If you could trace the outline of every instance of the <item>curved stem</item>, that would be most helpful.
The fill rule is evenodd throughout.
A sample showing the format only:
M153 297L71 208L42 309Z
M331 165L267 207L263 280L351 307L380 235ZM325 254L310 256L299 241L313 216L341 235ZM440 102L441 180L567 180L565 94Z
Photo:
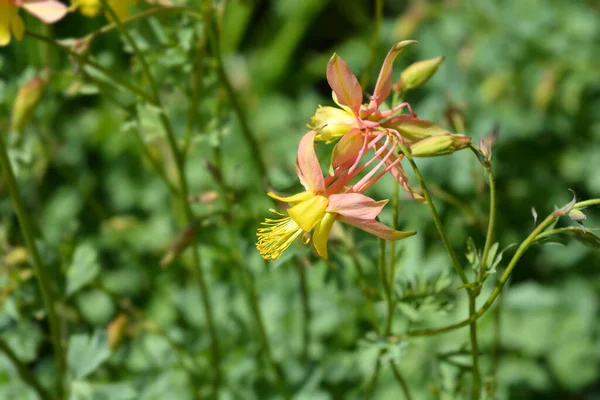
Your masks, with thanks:
M59 321L56 313L54 296L50 282L50 278L47 274L45 266L43 264L35 242L34 228L17 183L8 155L6 146L4 142L4 135L0 135L0 162L2 173L7 184L12 201L14 205L24 239L29 250L44 302L48 315L52 344L54 348L56 369L56 384L57 398L62 400L64 392L63 388L65 367L65 363L63 347L61 341L61 335Z
M398 140L397 145L405 155L414 171L423 192L424 197L431 212L435 224L446 250L450 257L454 265L456 271L460 277L461 281L465 284L469 283L468 279L449 241L434 204L420 172L409 151L404 144L399 141Z
M479 400L480 386L480 381L479 364L478 360L479 354L477 336L477 321L475 320L470 323L470 340L471 344L472 366L472 400ZM475 314L476 306L475 302L476 298L476 294L471 294L469 297L469 315L472 316Z
M85 56L83 56L67 47L62 45L53 39L30 31L25 31L25 35L50 44L74 58L79 64L86 64L92 67L101 73L113 82L119 85L131 93L140 97L154 105L157 105L152 97L141 89L118 75L112 73L104 67L96 62Z
M379 35L382 18L383 10L383 0L375 0L375 14L373 24L373 35L371 41L370 52L368 61L365 69L361 77L360 84L364 91L369 82L370 74L374 64L377 52L377 46L379 42Z
M496 216L496 194L495 181L493 173L490 166L487 170L490 188L490 210L487 234L483 252L477 278L477 282L482 283L485 278L485 274L487 267L487 260L488 256L494 237L495 224Z
M401 336L411 337L422 336L429 336L447 332L464 327L477 320L491 307L498 296L499 296L511 273L522 256L531 245L533 244L540 233L554 222L559 216L551 214L535 228L520 245L500 279L486 301L483 306L467 319L441 328L427 329L409 332ZM600 198L598 199L592 199L576 203L572 209L579 209L591 206L600 205Z
M115 12L106 0L100 0L104 9L117 26L117 28L131 47L135 55L137 56L148 81L154 102L160 105L160 99L158 89L156 84L150 71L150 69L143 54L119 18Z
M147 17L157 14L177 13L178 12L188 13L199 19L203 19L202 15L197 12L197 10L192 7L184 6L172 6L170 7L157 7L146 10L123 19L120 21L123 25L128 24ZM92 40L101 34L107 33L118 28L118 24L113 22L104 26L97 31L90 34L85 37L84 40Z
M17 356L12 350L6 342L0 337L0 350L9 358L16 368L22 380L27 383L30 387L36 391L39 397L43 400L51 400L52 398L48 392L43 388L37 378L21 360Z
M412 400L412 397L407 383L405 379L399 370L397 366L393 361L394 360L390 360L390 364L394 375L400 386L403 393L405 399L408 400Z

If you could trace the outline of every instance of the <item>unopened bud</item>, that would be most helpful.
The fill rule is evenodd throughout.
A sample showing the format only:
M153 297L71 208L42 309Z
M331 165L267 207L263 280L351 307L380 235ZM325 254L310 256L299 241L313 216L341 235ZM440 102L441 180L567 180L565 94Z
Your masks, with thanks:
M20 131L24 128L31 118L31 117L41 98L46 83L44 79L40 77L36 77L25 84L18 92L13 105L11 120L11 130Z
M449 154L467 147L471 140L470 137L460 134L445 134L432 137L419 141L410 147L411 153L413 157L431 157L445 155Z
M568 216L574 221L579 222L585 220L587 217L583 212L578 209L571 209L573 210L569 211Z
M428 81L434 74L443 62L445 57L441 56L436 58L415 62L402 71L399 83L399 90L404 91L411 90L419 87Z
M451 134L447 130L430 121L421 119L407 115L400 115L391 118L382 125L385 127L394 129L398 131L406 142L410 144L416 143L427 138L440 135Z
M114 349L120 344L123 339L125 334L126 326L128 320L128 316L124 313L120 313L114 320L110 322L109 326L107 327L108 345L109 349Z

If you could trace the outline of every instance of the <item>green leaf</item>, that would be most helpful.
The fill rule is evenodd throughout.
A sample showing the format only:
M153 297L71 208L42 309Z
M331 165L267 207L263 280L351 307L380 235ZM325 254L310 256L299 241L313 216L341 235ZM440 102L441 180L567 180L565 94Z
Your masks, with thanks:
M70 337L67 357L69 369L75 378L81 380L99 368L110 356L111 352L108 346L107 336L105 332L101 331L97 331L91 336L84 334L75 334Z
M76 292L91 282L97 275L100 269L100 268L97 262L97 254L95 249L89 244L81 244L75 251L72 263L67 274L67 283L66 294L69 296Z
M476 246L472 238L473 237L469 237L467 241L467 251L465 255L470 264L474 270L478 270L480 266L480 257L477 250Z

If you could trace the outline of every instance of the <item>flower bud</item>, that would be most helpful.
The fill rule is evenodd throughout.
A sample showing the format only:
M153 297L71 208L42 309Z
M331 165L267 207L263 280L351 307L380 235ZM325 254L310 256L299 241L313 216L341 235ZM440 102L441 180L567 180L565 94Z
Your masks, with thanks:
M411 90L421 86L431 78L445 59L444 55L436 58L415 62L402 71L399 83L399 90L404 91Z
M568 216L574 221L579 222L585 220L587 217L583 212L578 209L571 209L573 210L569 211Z
M434 136L420 141L410 147L411 153L413 157L431 157L450 154L467 147L471 140L470 137L460 134L452 134L448 133L448 134Z
M25 84L18 92L13 105L11 120L11 130L17 131L21 131L29 121L42 96L46 81L40 77L36 77Z
M113 321L111 321L107 328L108 346L111 350L117 348L124 338L126 331L127 324L128 320L128 316L124 313L120 313Z
M399 115L391 118L383 124L383 127L397 130L408 144L413 144L430 137L439 135L450 134L447 130L430 121L421 119L407 115Z

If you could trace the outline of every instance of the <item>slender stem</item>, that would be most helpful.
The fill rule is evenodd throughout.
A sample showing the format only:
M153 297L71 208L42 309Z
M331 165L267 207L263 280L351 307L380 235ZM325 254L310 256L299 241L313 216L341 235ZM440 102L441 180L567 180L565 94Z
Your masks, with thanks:
M169 7L157 7L146 10L125 18L120 21L123 25L128 24L147 17L157 14L175 13L179 12L188 13L198 19L203 19L202 15L198 13L195 8L186 6L173 6ZM83 39L85 40L92 40L101 34L107 33L118 28L118 24L113 22L104 26L97 31L90 34Z
M51 44L75 59L79 64L86 64L92 67L101 73L115 83L116 83L131 93L140 97L154 105L156 104L153 98L141 89L131 83L127 80L122 78L118 75L112 73L104 67L91 59L89 57L83 56L67 47L60 44L53 39L30 31L25 31L25 35L42 41Z
M141 122L137 113L136 114L136 118L138 127L135 132L135 136L140 148L154 170L162 179L165 183L173 195L177 197L180 196L179 189L172 183L167 174L160 163L152 154L146 145L141 135Z
M249 293L250 304L259 333L260 338L263 349L268 362L276 375L276 383L281 393L285 399L291 399L285 375L281 366L275 359L272 352L258 300L258 296L254 282L254 278L250 271L240 262L240 268L244 274L244 282L246 282L247 289Z
M392 227L395 231L398 229L399 199L399 183L394 179L393 191L392 204ZM393 287L395 282L396 246L396 241L391 241L390 246L390 253L389 268L388 272L389 274L388 281L390 286Z
M231 104L238 118L241 128L242 135L250 148L250 154L262 180L266 185L267 175L267 169L263 159L261 149L253 133L238 96L235 91L224 68L218 37L218 29L213 15L212 2L206 2L205 12L206 20L205 22L208 39L217 62L217 71L221 82L225 88Z
M198 113L198 104L199 96L202 85L202 80L204 73L204 59L206 51L206 38L203 34L196 46L193 71L191 79L191 97L188 111L183 151L184 158L187 155L190 149L195 124Z
M502 313L505 294L501 294L498 299L494 317L494 325L493 346L491 358L492 368L491 366L492 384L490 392L493 398L495 393L495 389L497 386L497 372L500 360L501 335L502 323Z
M526 251L536 240L542 231L554 222L559 216L551 214L535 228L520 245L500 279L484 304L480 309L467 319L441 328L427 329L409 332L402 336L410 337L423 336L429 336L443 333L464 327L480 318L489 309L500 294L512 271L515 267L522 256ZM572 209L579 209L591 206L600 205L600 198L598 199L592 199L576 203Z
M367 399L371 399L373 396L379 375L381 367L381 357L383 354L384 350L380 350L377 358L376 365L367 387L365 397Z
M490 207L488 227L483 253L477 278L477 282L482 283L485 278L485 273L487 269L488 256L494 237L496 214L496 192L494 176L490 166L487 171L490 189Z
M6 146L4 142L4 138L0 134L0 162L2 169L2 173L8 187L11 198L15 208L23 236L32 258L34 269L37 276L46 310L47 309L50 328L51 338L55 353L56 375L56 384L57 398L62 400L64 392L63 388L64 378L65 364L63 347L61 341L61 334L59 320L56 313L54 296L46 268L43 264L35 242L34 228L17 183L8 155Z
M398 367L394 362L393 360L390 360L390 364L394 375L400 386L405 399L408 400L412 400L412 396L411 396L409 388L405 378L403 376L398 368Z
M570 227L559 228L546 231L540 234L536 237L536 242L543 239L562 233L566 233L576 231L582 232L581 231L586 228L574 226L570 226Z
M370 317L372 321L373 327L378 334L380 334L380 330L377 318L371 298L368 292L370 291L370 287L365 275L364 271L359 258L357 254L356 248L353 243L349 243L348 247L353 263L358 273L361 286L361 290L365 299L367 303L367 307Z
M371 41L369 58L365 69L361 77L360 83L363 90L368 85L371 71L375 62L379 40L380 26L381 26L383 10L383 0L375 0L375 12L373 24L373 33Z
M398 146L405 155L414 171L423 192L425 199L430 210L435 224L446 250L450 257L458 274L462 280L463 284L467 284L469 281L449 241L434 204L420 172L409 151L404 144L398 141Z
M446 191L439 186L435 184L430 183L428 188L433 197L437 198L457 208L464 216L468 224L473 225L480 227L483 223L481 215L478 215L472 207L467 204L463 202L458 198L452 194ZM482 227L483 233L485 233L485 226Z
M479 354L477 336L477 320L473 320L470 324L470 340L471 344L472 366L472 400L479 400L480 392L480 381L479 364L478 360ZM475 314L476 308L475 299L476 301L476 295L472 293L469 297L469 315L472 316Z
M151 88L152 100L160 109L159 119L166 133L169 145L175 161L179 182L180 202L185 215L187 225L195 219L188 201L189 193L185 171L184 160L177 144L177 140L171 124L162 106L157 86L143 54L112 8L108 5L107 0L101 0L104 7L115 22L117 27L140 61L142 68ZM221 373L219 340L212 312L213 308L201 265L200 256L197 246L193 246L192 252L194 277L198 285L211 343L211 364L213 376L213 396L218 399L221 383Z
M107 0L100 0L105 10L116 25L118 29L128 43L139 60L143 71L148 81L153 98L156 103L160 105L160 98L158 88L152 75L149 67L143 54L131 36L129 32L125 27L115 12L109 4Z
M9 358L16 368L22 380L28 384L32 389L36 391L39 397L43 400L51 400L52 398L48 392L44 389L36 377L25 364L21 361L4 340L0 337L0 350Z
M386 300L387 306L386 321L384 331L386 335L389 335L391 332L393 309L394 306L392 292L390 285L386 278L386 240L381 238L379 240L379 274L384 293Z

